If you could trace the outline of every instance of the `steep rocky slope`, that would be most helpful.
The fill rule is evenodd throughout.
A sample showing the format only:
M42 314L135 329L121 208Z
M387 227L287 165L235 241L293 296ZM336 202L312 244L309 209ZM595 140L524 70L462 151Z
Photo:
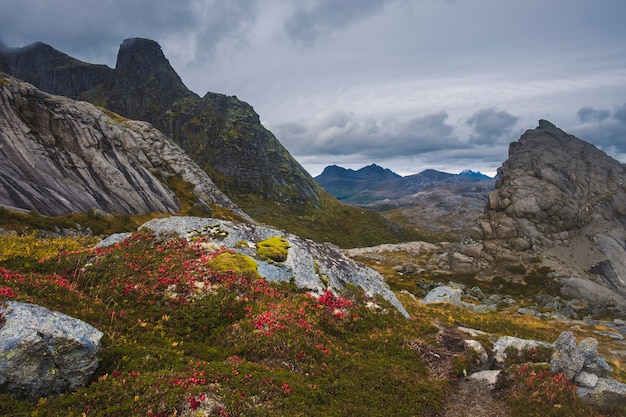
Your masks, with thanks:
M0 205L36 211L49 216L96 209L123 214L154 212L175 213L180 210L180 201L166 182L178 180L190 187L197 198L196 204L209 212L211 204L223 207L245 218L249 218L219 190L207 175L176 145L147 123L128 120L87 103L47 94L24 82L4 75L0 79L0 154L2 161L0 168Z
M564 132L548 121L541 120L537 129L526 131L519 140L511 144L508 158L500 169L495 191L490 194L487 210L487 221L480 223L480 232L485 238L505 241L513 249L529 250L543 256L562 275L573 279L565 283L565 292L574 297L591 297L592 288L585 281L574 278L588 278L626 298L626 167L590 144Z
M84 99L132 119L148 121L176 142L205 170L209 173L220 189L238 202L245 203L252 199L251 207L263 201L297 205L310 202L319 206L319 195L322 191L311 177L291 156L274 136L261 125L259 118L251 106L235 97L209 92L202 98L187 89L168 61L157 43L148 39L134 38L125 40L120 47L115 69L82 63L44 44L38 43L22 48L0 48L0 70L32 83L46 92Z
M105 65L94 65L77 60L41 42L37 42L23 48L10 48L0 44L0 70L32 84L45 91L64 96L77 96L80 92L92 89L101 83L112 74L113 70Z

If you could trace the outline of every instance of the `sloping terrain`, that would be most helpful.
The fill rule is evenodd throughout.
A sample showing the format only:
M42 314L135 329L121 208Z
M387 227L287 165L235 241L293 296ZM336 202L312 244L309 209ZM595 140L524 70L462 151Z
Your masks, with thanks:
M3 75L0 79L0 154L2 161L0 168L0 205L25 210L35 210L44 215L56 215L93 210L123 214L136 214L154 212L175 214L181 210L180 198L168 184L180 184L191 191L193 198L185 203L197 206L198 211L210 213L212 207L220 207L242 218L249 218L219 190L207 175L175 144L147 123L128 120L87 103L45 93L28 84Z
M507 246L527 250L554 260L550 263L562 276L588 279L614 292L624 299L626 295L626 167L589 143L568 134L547 121L541 120L537 129L526 131L519 140L511 144L508 158L500 169L495 191L490 194L486 221L481 222L476 231L488 239L498 240ZM570 296L593 297L593 291L579 286L580 282L570 280L567 289Z

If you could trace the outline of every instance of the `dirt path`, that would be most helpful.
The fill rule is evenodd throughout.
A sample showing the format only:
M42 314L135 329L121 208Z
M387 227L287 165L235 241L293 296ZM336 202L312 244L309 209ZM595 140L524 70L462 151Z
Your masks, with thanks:
M439 417L509 417L510 414L505 404L495 396L488 382L480 380L470 379L460 379L456 386L452 387L450 394L446 401L443 412Z

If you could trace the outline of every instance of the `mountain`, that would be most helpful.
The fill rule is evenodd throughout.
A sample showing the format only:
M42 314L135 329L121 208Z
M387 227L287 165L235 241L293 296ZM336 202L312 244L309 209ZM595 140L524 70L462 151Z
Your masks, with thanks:
M467 169L459 173L458 175L462 176L466 176L474 178L483 179L487 180L492 178L480 172L477 172Z
M489 192L494 188L494 179L479 173L465 171L457 175L429 169L416 174L403 177L389 170L373 165L355 171L335 166L329 166L315 179L325 190L344 203L377 210L390 218L401 219L413 228L429 232L464 235L471 228L482 214Z
M314 178L325 190L339 200L347 204L366 204L381 199L380 193L395 186L396 181L402 177L388 169L384 169L374 164L372 164L356 171L339 167L335 165L326 167L322 173L318 176Z
M254 203L279 201L286 204L319 203L319 188L310 176L291 156L271 133L264 128L252 107L233 96L210 93L201 98L187 89L164 55L158 43L148 39L134 38L125 40L120 46L115 69L80 62L40 42L20 49L3 49L0 54L0 70L31 83L47 92L86 100L131 119L148 121L180 145L203 169L207 170L220 189L234 199L244 204L252 199Z
M192 199L189 203L206 214L218 206L246 219L251 219L219 190L208 176L177 145L147 123L129 120L86 103L44 93L31 85L3 75L0 79L0 156L3 162L0 166L0 205L25 210L35 210L44 215L58 215L95 209L120 214L137 214L153 212L177 214L181 209L181 198L175 185L191 190Z
M89 90L101 83L115 71L105 65L99 65L89 64L75 59L41 42L37 42L22 48L11 48L0 44L0 71L7 73L32 84L45 91L55 94L73 97L77 97L81 92Z
M308 238L352 247L380 243L384 240L399 241L415 236L411 230L404 229L377 213L345 206L325 192L289 153L271 132L264 128L252 106L232 96L208 92L203 98L187 89L166 58L157 43L147 39L136 38L125 40L120 47L115 69L81 62L40 42L21 48L0 47L0 70L30 83L47 93L62 95L89 102L125 118L148 122L181 147L229 199L245 212L257 220Z
M591 144L565 132L546 120L541 120L536 129L526 131L519 140L510 145L508 158L499 169L496 188L489 196L486 219L477 230L485 238L503 241L502 246L532 251L546 259L559 259L550 266L566 277L574 277L567 283L566 294L585 299L592 296L586 282L573 280L577 277L585 277L607 288L624 299L626 291L626 167Z
M469 171L465 171L460 174L452 174L430 169L425 170L420 173L403 177L389 170L373 164L355 171L336 166L329 166L315 179L326 191L344 203L365 206L388 205L403 205L400 200L413 194L428 190L445 188L457 184L475 184L481 181L494 182L491 178L482 174Z

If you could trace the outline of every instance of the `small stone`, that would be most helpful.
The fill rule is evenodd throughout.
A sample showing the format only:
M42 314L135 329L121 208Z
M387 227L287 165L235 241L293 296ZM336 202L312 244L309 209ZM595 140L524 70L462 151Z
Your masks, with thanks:
M486 370L484 371L477 372L468 376L469 379L480 380L485 381L493 387L495 386L497 379L501 372L501 370Z

